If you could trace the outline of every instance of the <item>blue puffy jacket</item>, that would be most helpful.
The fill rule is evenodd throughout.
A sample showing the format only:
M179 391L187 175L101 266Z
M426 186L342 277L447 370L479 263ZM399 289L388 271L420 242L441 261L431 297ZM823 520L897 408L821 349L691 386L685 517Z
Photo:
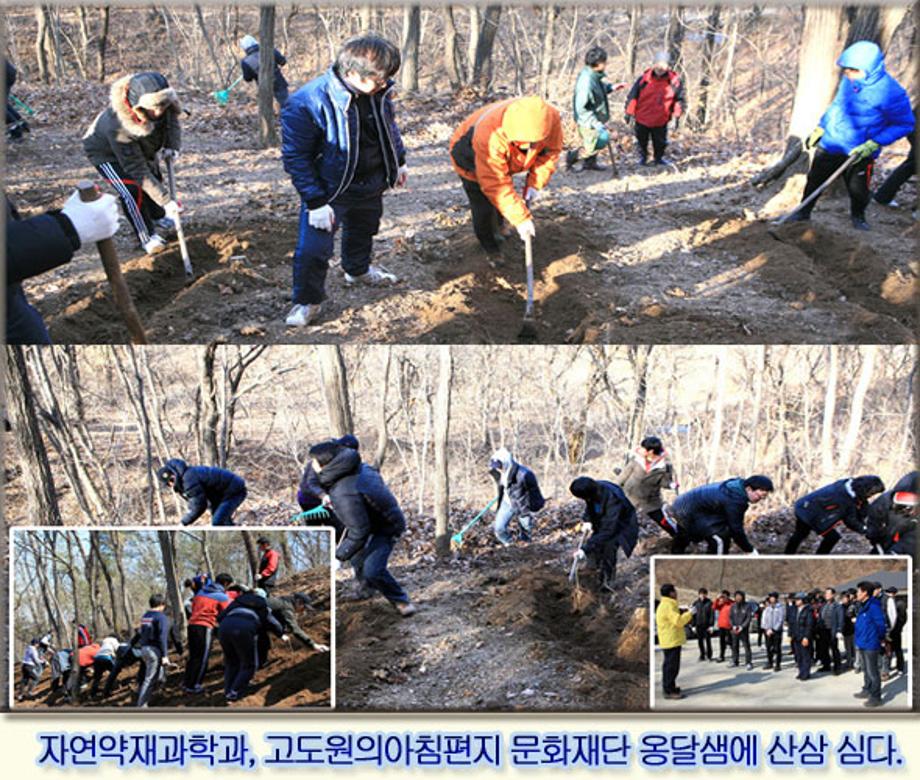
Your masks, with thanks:
M743 518L750 504L741 478L732 478L719 483L713 483L695 488L679 496L672 506L672 513L681 527L693 541L703 541L712 536L730 537L742 551L749 553L754 549L746 534Z
M810 493L796 501L794 508L796 518L808 526L816 533L823 536L842 523L857 533L865 533L865 528L868 505L867 501L856 496L851 489L851 479L843 479L830 484Z
M863 605L858 614L856 620L854 634L854 641L857 649L871 651L877 651L881 649L883 640L887 632L887 625L879 598L870 597Z
M848 155L853 149L868 140L873 140L881 146L889 145L912 132L914 128L914 118L907 93L885 70L883 53L875 43L868 41L859 41L847 48L836 62L839 67L862 70L866 73L865 78L851 81L845 77L841 78L834 100L821 118L820 125L825 131L820 141L820 147L831 153Z
M281 112L283 165L307 208L313 210L333 202L351 184L358 162L359 117L353 94L339 77L333 65L322 75L304 85L291 96ZM371 96L371 104L381 141L387 184L392 188L396 183L399 166L405 163L405 150L395 119L395 111L390 94L394 83L390 80L384 89Z
M182 459L170 459L158 472L161 476L167 473L172 474L176 479L174 490L188 500L188 508L181 520L182 525L188 525L194 522L210 507L213 512L223 501L246 493L246 485L244 479L229 470L216 467L198 466L190 466Z

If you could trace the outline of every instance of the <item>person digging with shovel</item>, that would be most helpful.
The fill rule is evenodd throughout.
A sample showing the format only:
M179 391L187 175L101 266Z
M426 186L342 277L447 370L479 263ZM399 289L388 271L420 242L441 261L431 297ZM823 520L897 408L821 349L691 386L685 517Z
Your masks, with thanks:
M630 557L638 539L638 523L635 509L620 487L610 482L586 477L579 477L570 484L571 494L585 502L584 522L590 525L592 533L574 554L576 561L590 560L598 572L598 588L614 592L617 556L617 551L622 549L626 557Z
M246 35L240 40L239 45L245 56L240 62L243 81L258 83L260 63L260 46L256 38L251 35ZM274 52L273 89L274 96L280 108L284 107L289 97L289 86L281 70L288 62L282 53L275 48Z
M495 519L493 525L495 536L502 545L507 546L512 544L513 538L509 531L509 527L512 521L517 519L520 542L530 542L534 514L543 508L545 502L536 477L532 470L514 460L509 450L503 447L491 455L489 472L496 484L498 492L495 504L496 508Z
M373 262L373 237L378 233L383 209L383 193L388 189L405 186L408 179L405 150L396 121L391 93L401 60L397 46L382 38L370 34L346 40L333 65L323 74L293 93L281 113L283 165L301 199L299 236L293 259L292 307L286 319L287 326L304 327L317 320L323 302L329 261L334 253L334 231L342 227L341 262L346 285L389 286L399 281L395 275Z
M502 221L508 221L524 242L535 237L535 227L530 207L540 190L546 187L555 170L563 148L563 132L559 112L539 97L527 96L489 104L475 111L458 126L450 140L450 155L454 169L460 178L469 201L474 232L480 244L489 255L498 255L505 236ZM526 172L526 180L521 194L516 191L512 176Z
M890 145L914 130L914 117L906 90L885 71L884 56L878 45L870 41L858 41L847 48L836 62L842 75L835 97L804 144L806 150L815 149L802 199L803 203L843 166L847 166L842 175L849 194L851 221L857 230L870 230L865 215L870 199L870 181L874 162L883 146ZM785 221L809 221L817 196Z
M574 89L573 102L573 114L582 144L581 149L584 153L581 170L604 171L607 167L598 163L598 153L609 146L611 138L607 124L610 120L608 96L611 92L624 89L627 85L623 83L614 85L604 80L608 56L606 51L598 46L592 46L585 55L585 66L578 75ZM580 149L567 150L565 162L568 171L578 162Z
M90 161L119 196L124 212L138 239L140 245L148 255L158 254L167 247L162 234L173 231L181 208L179 202L173 199L159 167L158 157L176 159L181 148L180 107L177 95L163 75L156 72L143 72L126 76L115 81L110 88L109 106L98 114L83 137L84 150Z

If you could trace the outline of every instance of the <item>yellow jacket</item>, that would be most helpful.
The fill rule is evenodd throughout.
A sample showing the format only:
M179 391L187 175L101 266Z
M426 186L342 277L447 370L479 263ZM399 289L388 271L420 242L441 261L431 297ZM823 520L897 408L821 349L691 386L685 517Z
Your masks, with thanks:
M685 643L686 639L684 628L692 619L692 614L688 611L681 614L677 601L669 597L662 597L656 611L656 623L659 645L662 649L668 649L678 647Z

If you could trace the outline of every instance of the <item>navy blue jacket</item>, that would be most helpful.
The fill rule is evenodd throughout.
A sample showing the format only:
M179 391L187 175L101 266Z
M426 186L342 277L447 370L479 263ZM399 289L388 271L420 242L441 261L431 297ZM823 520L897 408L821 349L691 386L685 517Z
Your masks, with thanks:
M245 56L241 61L241 68L244 81L249 82L258 80L260 65L260 47L258 43L245 49ZM275 68L274 66L274 82L276 86L281 84L288 85L280 69L287 64L286 58L275 48L274 53Z
M796 518L820 535L825 535L838 525L842 523L858 533L866 533L867 501L856 497L848 489L850 479L843 479L821 488L797 500L794 506Z
M175 491L188 501L189 506L181 521L182 525L188 525L196 521L209 507L213 510L225 500L246 492L245 480L228 470L215 467L197 466L190 467L183 459L169 459L161 471L171 472L176 477Z
M218 615L217 620L221 629L242 629L250 631L255 635L269 630L281 637L284 633L283 627L271 612L266 599L250 591L242 593L236 598Z
M810 641L813 639L815 631L815 621L813 609L811 604L805 603L801 608L795 607L795 613L791 620L789 620L789 629L790 637L794 640L808 639Z
M875 43L868 41L858 41L846 49L837 62L838 66L866 71L865 79L851 81L842 76L834 99L820 120L820 126L826 130L819 143L820 147L831 153L847 155L857 146L871 139L881 146L886 146L911 133L914 128L914 118L907 93L885 70L883 53Z
M744 519L749 503L742 479L732 478L719 483L712 483L695 488L680 495L672 506L672 512L678 523L689 535L693 541L703 541L712 536L730 536L742 551L751 552L754 548L748 539L744 526Z
M527 467L512 460L507 481L507 495L516 514L527 514L538 511L545 505L545 500L541 493L537 479L534 473ZM496 507L501 505L506 489L501 483L500 473L493 469L490 473L496 481L498 488Z
M38 275L69 262L74 254L80 247L79 237L70 220L57 210L22 220L13 204L4 196L6 212L6 341L11 344L48 344L50 340L40 314L28 303L21 285L24 280Z
M588 554L603 554L606 546L613 541L629 558L638 539L638 521L635 509L620 487L608 481L597 480L600 496L587 502L583 519L591 524L593 532L581 548Z
M349 560L364 547L371 535L397 537L402 534L406 526L405 518L397 501L376 470L362 463L359 453L345 447L321 471L318 476L321 486L331 497L336 515L345 527L345 533L336 549L336 557L340 560Z
M863 603L856 619L854 634L854 641L857 649L871 651L877 651L881 649L883 640L887 632L887 624L879 598L871 597Z
M893 488L876 497L869 506L866 521L866 535L871 543L880 547L882 552L894 554L908 554L913 556L916 550L914 543L917 523L917 518L909 509L899 509L893 501L896 493L920 493L920 472L914 471L907 474L898 481Z
M359 117L353 94L331 66L324 74L310 81L291 95L281 112L283 166L306 207L313 210L333 202L352 182L358 161ZM398 176L398 169L405 161L405 150L395 119L395 111L390 95L393 85L391 80L384 89L371 96L371 109L378 126L388 187L394 187Z
M141 617L139 647L152 647L159 653L161 657L166 656L168 651L168 646L171 630L171 624L169 619L163 611L149 610Z

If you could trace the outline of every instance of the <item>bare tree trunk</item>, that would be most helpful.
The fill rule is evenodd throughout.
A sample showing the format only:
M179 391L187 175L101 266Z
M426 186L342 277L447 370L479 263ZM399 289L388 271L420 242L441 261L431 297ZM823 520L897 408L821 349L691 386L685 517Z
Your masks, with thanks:
M653 346L649 345L628 346L628 352L636 383L636 390L629 418L627 432L627 440L630 447L637 445L644 426L644 422L647 394L647 380L649 359Z
M337 438L353 432L353 422L349 400L347 373L341 348L337 345L321 345L316 347L318 356L321 380L332 434Z
M106 53L108 40L110 16L110 8L107 4L100 11L102 18L102 27L97 46L97 77L101 84L105 82L105 71Z
M454 14L453 5L446 5L443 10L444 16L445 38L445 44L443 56L443 63L451 89L458 89L462 83L460 64L460 54L458 44L458 37Z
M260 558L254 536L251 531L241 530L240 532L246 549L250 572L250 581L254 584L257 578L258 572L259 558Z
M545 99L549 97L549 78L552 68L554 39L556 23L560 10L559 6L545 6L542 12L545 18L543 40L543 50L540 67L540 93Z
M865 399L873 378L875 356L877 352L877 346L873 345L859 348L863 355L863 360L856 388L851 401L849 423L848 428L840 454L838 462L838 470L842 473L849 473L862 422Z
M195 4L194 7L196 17L202 36L204 39L214 68L215 78L214 84L221 84L221 79L222 69L211 37L205 22L202 9L199 4ZM271 5L272 13L272 19L274 19L274 7ZM261 29L260 32L260 42L265 40L261 36Z
M421 24L421 7L417 5L404 6L403 13L403 31L402 52L401 85L402 90L406 92L417 92L419 88L418 74L419 70L419 55Z
M378 471L382 466L385 459L389 442L387 406L389 381L392 358L392 346L385 346L384 364L380 392L380 401L377 416L377 437L376 448L373 465Z
M434 430L435 470L435 548L437 556L444 558L450 554L450 535L449 516L450 512L449 463L448 451L449 443L451 393L453 378L453 364L450 346L439 346L439 373L437 391L435 401Z
M678 6L669 8L669 15L668 24L666 32L666 47L670 62L671 68L676 71L681 70L682 45L684 37L684 26L683 19L684 7Z
M709 459L707 467L707 481L712 482L715 478L718 466L718 457L721 450L725 397L727 381L727 365L728 359L727 348L722 347L717 357L716 380L716 397L712 433L709 446Z
M503 6L497 5L490 5L485 8L482 19L481 29L477 39L477 43L473 63L473 76L472 81L473 85L482 88L488 87L491 82L492 72L492 59L494 44L500 21Z
M368 4L360 7L359 12L359 21L360 31L363 33L371 30L374 9L373 6Z
M36 59L38 67L39 77L43 83L49 83L50 77L47 54L48 22L47 9L40 5L35 7L35 13L37 25L36 29L35 46Z
M703 53L702 73L698 93L697 121L701 127L707 125L709 92L713 77L716 40L720 27L721 6L715 5L708 16Z
M629 25L626 45L627 67L627 72L628 80L635 79L638 43L639 23L643 8L639 5L630 5L628 11Z
M275 65L274 50L275 5L263 5L260 9L260 47L258 97L260 122L259 139L262 148L270 148L278 145L278 135L275 122L274 107L274 69Z
M750 458L748 468L748 472L752 474L756 472L759 461L760 438L761 434L760 421L763 397L764 376L766 353L766 345L758 345L756 349L756 361L754 384L754 396L753 407L750 420L751 428Z
M7 390L6 401L12 432L16 439L30 523L40 525L63 525L57 499L53 476L35 408L33 392L21 346L7 346Z
M176 550L176 531L157 531L167 588L166 594L172 619L178 625L182 635L186 634L186 617L182 602Z
M822 424L821 447L821 464L822 480L827 481L831 480L835 474L834 442L833 437L837 390L838 374L838 347L830 344L827 348L827 373Z
M469 36L467 48L467 83L471 85L474 81L474 64L476 60L476 54L482 29L482 14L479 5L470 5L468 9L469 31Z
M882 50L886 52L896 31L907 16L909 6L905 4L904 6L892 5L880 7L879 31L878 32L877 42ZM912 46L912 51L916 48Z
M218 343L210 342L203 352L199 384L199 402L202 410L200 418L199 445L208 463L214 465L219 464L218 431L218 426L220 415L217 399L217 386L215 378L215 368Z

